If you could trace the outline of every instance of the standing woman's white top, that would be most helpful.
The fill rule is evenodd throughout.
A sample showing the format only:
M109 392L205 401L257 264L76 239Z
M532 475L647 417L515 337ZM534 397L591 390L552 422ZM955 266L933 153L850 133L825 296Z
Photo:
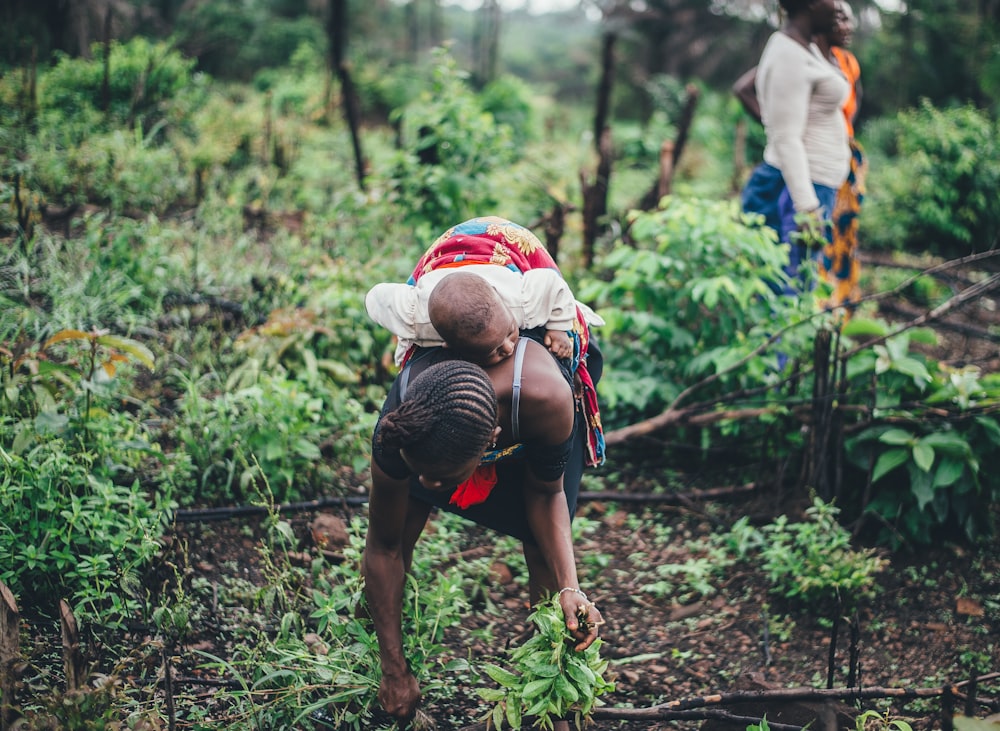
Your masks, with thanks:
M772 34L762 53L757 71L756 89L767 140L763 157L766 162L780 170L797 212L813 211L820 206L812 182L837 189L848 176L851 153L841 108L850 92L850 85L838 68L823 57L814 43L808 49L785 33L779 31Z

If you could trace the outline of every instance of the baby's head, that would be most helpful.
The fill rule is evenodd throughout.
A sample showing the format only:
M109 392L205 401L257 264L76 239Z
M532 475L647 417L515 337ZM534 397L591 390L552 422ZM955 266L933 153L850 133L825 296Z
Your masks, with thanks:
M512 355L519 332L516 318L487 281L475 273L457 271L443 278L433 289L428 300L428 311L431 323L441 336L447 348L454 350L460 357L483 366L499 363Z

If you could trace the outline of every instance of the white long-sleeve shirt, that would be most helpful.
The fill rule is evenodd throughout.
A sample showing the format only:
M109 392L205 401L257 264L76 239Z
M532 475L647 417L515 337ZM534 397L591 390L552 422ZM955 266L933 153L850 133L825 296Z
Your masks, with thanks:
M810 211L820 206L812 182L837 189L848 175L850 163L850 148L841 108L850 92L850 85L838 68L828 61L814 44L807 49L783 32L775 32L769 39L762 53L757 72L756 89L767 140L763 156L765 161L781 171L796 211Z
M488 282L515 316L519 329L527 329L543 326L548 330L568 331L572 329L578 305L589 325L600 326L605 321L585 305L576 301L568 284L557 270L542 268L519 273L501 265L484 264L437 269L423 274L415 285L395 283L379 283L366 294L365 305L370 317L398 337L399 341L395 354L396 364L400 363L405 352L413 345L428 347L443 345L443 340L431 323L428 311L428 299L435 286L444 278L458 271L476 274Z

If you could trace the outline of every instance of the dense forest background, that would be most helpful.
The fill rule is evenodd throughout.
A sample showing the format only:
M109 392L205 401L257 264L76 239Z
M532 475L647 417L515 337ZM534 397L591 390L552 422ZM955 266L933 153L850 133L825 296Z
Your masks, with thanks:
M386 69L415 61L428 49L448 40L480 86L507 73L551 91L556 99L577 101L594 91L599 71L602 37L618 37L615 114L624 119L646 118L654 109L655 79L662 75L724 89L755 61L778 16L775 0L582 0L578 6L547 13L544 4L501 5L495 0L485 0L478 9L426 0L360 2L347 0L154 0L41 0L9 0L0 11L0 64L9 67L30 62L49 63L57 52L89 57L93 42L142 34L170 39L177 50L198 60L198 68L220 79L251 80L261 69L286 65L303 42L333 52L328 40L340 36L363 91ZM1000 95L1000 0L854 0L859 25L853 42L862 67L866 92L860 119L877 117L928 99L937 107L963 101L994 110ZM393 103L399 100L369 98L367 112L378 114L379 101Z

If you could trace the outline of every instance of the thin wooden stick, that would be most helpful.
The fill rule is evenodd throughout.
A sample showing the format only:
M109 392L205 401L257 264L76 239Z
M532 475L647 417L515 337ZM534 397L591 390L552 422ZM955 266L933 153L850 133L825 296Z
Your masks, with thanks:
M14 596L8 587L0 580L0 730L5 731L13 724L17 716L14 706L16 701L15 694L17 676L15 666L20 656L19 643L19 612Z

